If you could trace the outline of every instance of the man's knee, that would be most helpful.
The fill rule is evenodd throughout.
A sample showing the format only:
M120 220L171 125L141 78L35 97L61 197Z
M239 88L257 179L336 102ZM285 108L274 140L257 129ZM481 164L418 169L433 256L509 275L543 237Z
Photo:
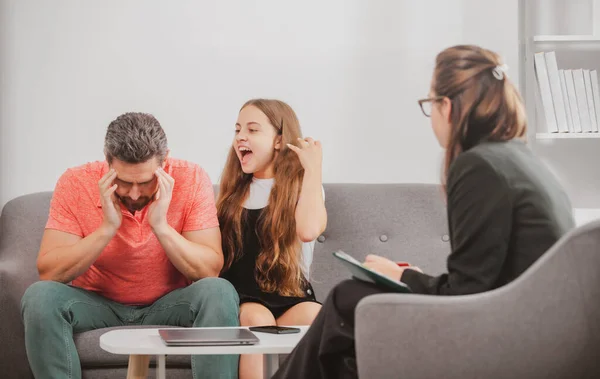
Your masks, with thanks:
M205 278L194 283L188 288L190 296L189 301L198 311L197 318L195 324L200 321L204 324L208 323L217 326L235 326L239 325L239 298L237 292L231 283L224 279L220 278Z
M66 285L55 281L38 281L27 288L21 300L21 313L23 318L32 319L42 319L63 305L61 297Z
M190 287L198 302L210 304L212 306L216 306L221 305L226 308L236 308L236 314L239 307L239 298L236 290L230 282L221 278L209 277L211 278L205 278L195 282Z
M190 287L195 289L194 293L195 292L200 293L204 296L214 297L218 298L223 297L227 299L234 297L238 301L238 296L236 291L232 284L228 281L224 279L215 277L209 277L197 281L193 283Z

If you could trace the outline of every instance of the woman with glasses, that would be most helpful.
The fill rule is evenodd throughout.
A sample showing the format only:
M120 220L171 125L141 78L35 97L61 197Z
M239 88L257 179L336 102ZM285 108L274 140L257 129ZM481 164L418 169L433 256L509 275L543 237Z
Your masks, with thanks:
M442 184L446 194L448 222L451 241L451 252L447 260L447 273L437 276L430 276L413 267L401 267L386 258L373 255L366 257L365 265L409 286L414 293L446 296L479 293L503 286L521 274L574 225L569 199L555 178L525 144L527 130L524 108L518 92L506 74L507 68L494 52L475 46L454 46L438 54L428 98L417 101L426 117L430 117L435 136L446 151ZM383 288L355 280L341 282L333 289L307 333L276 374L275 378L357 378L354 339L354 311L359 301L368 295L386 292Z

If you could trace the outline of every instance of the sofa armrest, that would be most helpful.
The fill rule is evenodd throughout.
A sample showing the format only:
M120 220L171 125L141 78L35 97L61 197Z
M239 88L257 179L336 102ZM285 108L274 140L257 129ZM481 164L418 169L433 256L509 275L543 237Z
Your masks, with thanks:
M433 378L437 377L450 378L499 378L519 376L506 376L504 364L515 357L511 354L505 354L504 349L513 349L511 330L502 330L510 324L498 318L502 313L494 315L494 308L499 304L488 301L493 296L489 293L466 296L438 296L407 294L384 294L370 296L360 301L356 310L356 343L357 363L360 379L383 378Z
M452 344L439 343L440 329L448 324L444 320L440 320L438 306L431 304L427 296L399 294L383 294L370 296L360 301L357 307L355 326L357 363L360 379L393 378L447 377L443 373L446 360L457 358L457 347Z
M15 378L33 378L30 370L26 355L24 341L24 329L20 312L20 301L24 289L19 286L16 278L19 278L19 271L14 261L0 261L0 369L0 377L10 379Z
M521 291L510 291L506 288L474 295L458 296L431 296L408 294L386 294L370 296L360 301L356 310L356 350L359 375L360 379L383 378L515 378L519 377L534 378L596 377L598 370L589 370L591 338L592 334L584 315L564 306L561 298L552 298L551 306L542 302L521 301L527 296Z

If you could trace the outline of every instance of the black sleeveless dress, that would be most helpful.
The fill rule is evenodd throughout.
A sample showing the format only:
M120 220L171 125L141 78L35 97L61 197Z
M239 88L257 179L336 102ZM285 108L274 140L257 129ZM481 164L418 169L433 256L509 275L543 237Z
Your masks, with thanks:
M304 296L298 297L291 297L279 295L278 293L266 293L261 290L255 278L255 273L256 261L260 253L260 243L257 232L257 223L263 209L244 209L242 219L246 221L242 227L243 239L243 253L242 257L235 261L229 269L220 276L232 283L238 292L240 299L240 305L247 302L252 302L259 303L268 308L276 319L282 315L293 306L300 303L308 301L317 303L312 286L307 281L304 290Z

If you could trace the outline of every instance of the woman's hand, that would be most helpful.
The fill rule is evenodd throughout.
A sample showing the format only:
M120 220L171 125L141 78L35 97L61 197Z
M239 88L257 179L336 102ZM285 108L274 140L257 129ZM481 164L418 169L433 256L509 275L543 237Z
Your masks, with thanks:
M418 267L412 266L405 266L401 267L395 262L383 257L375 255L368 255L365 259L364 266L386 276L399 281L405 269L412 269L417 271L422 272Z

